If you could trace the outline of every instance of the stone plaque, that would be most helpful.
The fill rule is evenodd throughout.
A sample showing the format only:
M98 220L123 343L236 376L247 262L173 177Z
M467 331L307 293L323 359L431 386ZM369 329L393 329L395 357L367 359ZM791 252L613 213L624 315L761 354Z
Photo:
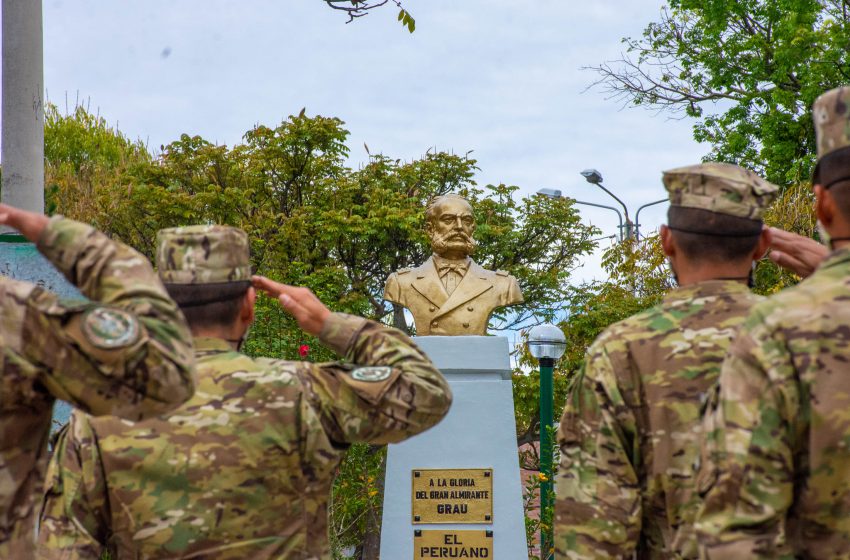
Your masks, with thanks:
M414 560L429 560L434 559L459 558L493 559L493 532L481 530L415 530L414 535Z
M493 523L493 469L414 469L412 473L412 524L454 523L472 523L489 524Z

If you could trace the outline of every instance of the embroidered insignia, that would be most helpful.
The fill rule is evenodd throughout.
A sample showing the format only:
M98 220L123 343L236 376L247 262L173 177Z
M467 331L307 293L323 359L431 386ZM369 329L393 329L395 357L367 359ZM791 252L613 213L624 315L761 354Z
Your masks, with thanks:
M138 339L140 332L138 321L129 313L120 309L101 307L97 307L86 312L82 322L82 331L87 340L97 347L103 349L114 349L128 346Z
M370 382L376 382L383 381L389 378L392 370L387 366L371 366L367 367L361 367L354 369L351 373L352 378L359 381Z

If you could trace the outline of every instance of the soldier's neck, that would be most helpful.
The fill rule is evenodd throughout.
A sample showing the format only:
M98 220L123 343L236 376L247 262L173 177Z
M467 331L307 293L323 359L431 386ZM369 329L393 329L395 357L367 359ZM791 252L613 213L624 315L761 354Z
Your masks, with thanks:
M751 268L751 261L746 262L715 264L703 264L700 266L684 266L677 270L678 282L680 287L684 287L703 282L715 280L734 280L746 284Z
M235 348L244 335L247 329L243 326L239 324L234 324L226 327L222 326L189 326L193 337L200 338L215 338L227 341Z
M846 223L843 219L835 219L831 224L827 232L830 237L830 246L832 250L838 250L850 246L850 224Z

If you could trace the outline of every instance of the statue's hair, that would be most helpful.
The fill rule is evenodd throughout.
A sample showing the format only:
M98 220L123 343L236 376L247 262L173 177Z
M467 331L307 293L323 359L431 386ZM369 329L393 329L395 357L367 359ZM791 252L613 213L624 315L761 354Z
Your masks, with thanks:
M426 223L430 223L434 219L437 207L443 202L447 200L453 200L451 199L461 200L467 203L471 208L471 205L465 197L452 193L442 195L432 198L426 208L425 213L425 217Z

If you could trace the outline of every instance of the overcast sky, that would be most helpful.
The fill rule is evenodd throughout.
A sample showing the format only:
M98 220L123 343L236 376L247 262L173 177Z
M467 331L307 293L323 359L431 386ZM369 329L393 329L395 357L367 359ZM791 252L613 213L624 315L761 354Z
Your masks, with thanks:
M642 109L624 109L598 91L585 91L595 75L580 68L615 58L622 50L621 37L639 35L647 22L658 18L661 0L595 0L586 2L482 0L406 0L405 5L416 19L417 30L411 35L396 21L397 9L383 8L353 23L318 0L44 0L45 82L49 98L64 111L66 91L71 109L77 97L133 138L140 138L155 149L186 132L231 145L257 122L273 126L305 106L308 113L340 117L350 132L351 164L367 161L363 143L373 152L409 160L420 156L430 147L474 155L481 169L477 182L517 184L525 196L542 187L556 188L577 199L606 204L615 202L583 180L578 171L595 166L633 213L640 204L666 197L659 178L662 169L698 162L708 149L692 141L690 124ZM582 207L582 215L611 234L616 232L616 218L613 212ZM666 205L660 205L641 214L646 233L663 221ZM599 276L596 259L590 259L580 277Z

